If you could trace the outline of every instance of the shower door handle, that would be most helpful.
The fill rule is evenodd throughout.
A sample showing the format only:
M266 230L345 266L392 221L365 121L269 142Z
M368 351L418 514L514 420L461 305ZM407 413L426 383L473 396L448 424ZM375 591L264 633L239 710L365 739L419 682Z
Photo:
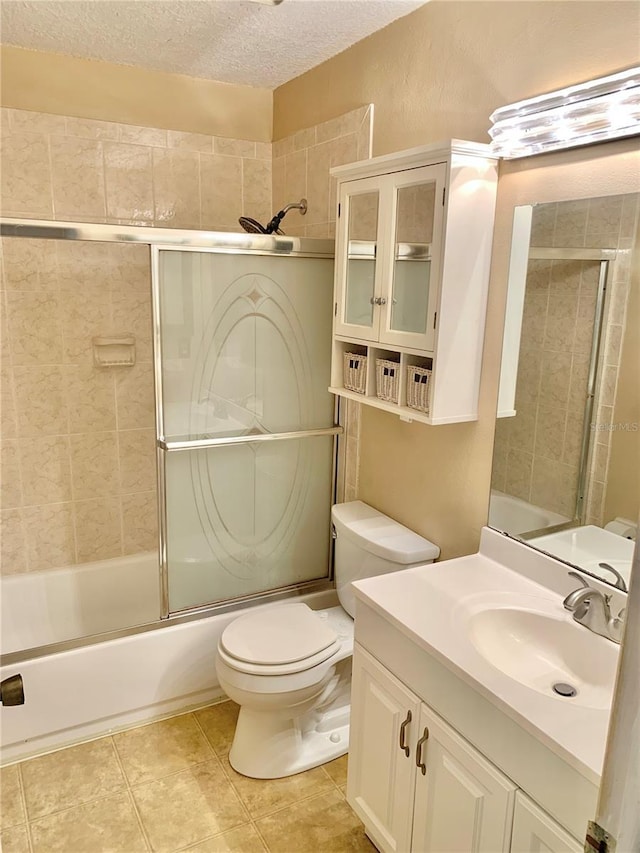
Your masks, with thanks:
M400 749L404 751L406 757L410 756L410 747L406 743L405 739L406 729L412 719L412 714L410 710L408 710L407 715L405 719L402 723L400 727L399 738L399 743Z

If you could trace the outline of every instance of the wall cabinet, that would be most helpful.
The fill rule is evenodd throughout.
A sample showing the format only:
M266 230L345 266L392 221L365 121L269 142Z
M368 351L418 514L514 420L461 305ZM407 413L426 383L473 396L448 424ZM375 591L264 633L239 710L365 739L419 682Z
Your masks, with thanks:
M544 850L553 853L571 853L580 849L576 841L516 787L514 783L357 643L353 663L351 725L347 798L354 810L363 821L372 841L385 853L531 853Z
M332 169L338 180L338 198L332 378L331 391L401 415L405 419L434 424L476 420L497 179L497 160L489 155L488 146L454 140L445 144L428 146ZM357 391L345 382L344 363L345 352L367 357L366 375ZM426 405L414 408L408 383L416 378L412 366L431 371ZM381 394L376 358L399 365L395 394Z

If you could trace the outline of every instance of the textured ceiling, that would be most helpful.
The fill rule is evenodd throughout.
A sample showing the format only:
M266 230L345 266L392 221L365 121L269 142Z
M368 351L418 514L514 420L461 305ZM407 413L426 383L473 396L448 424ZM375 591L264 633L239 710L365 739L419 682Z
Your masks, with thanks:
M1 40L5 44L234 83L273 88L295 77L424 4L425 0L286 0L276 7L246 0L2 0L0 4Z

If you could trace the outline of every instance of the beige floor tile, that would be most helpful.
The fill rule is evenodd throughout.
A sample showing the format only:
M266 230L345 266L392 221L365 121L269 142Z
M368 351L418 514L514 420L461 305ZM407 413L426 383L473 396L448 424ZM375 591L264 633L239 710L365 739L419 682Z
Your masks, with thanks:
M142 853L148 849L128 793L109 797L59 812L31 823L31 830L34 853Z
M72 747L22 763L22 773L27 811L30 820L124 790L126 784L116 758L110 737Z
M25 822L25 816L19 780L19 772L17 764L0 769L0 829L5 829Z
M374 853L375 848L365 835L363 826L351 810L338 791L334 790L299 803L291 807L256 821L256 825L267 844L270 853L315 853L319 851L328 853Z
M129 782L133 785L158 779L210 759L214 754L192 715L186 714L120 733L114 736L116 747Z
M261 817L306 798L333 788L330 780L321 768L314 768L305 772L279 779L269 780L252 779L241 775L234 771L227 758L223 758L223 766L233 783L250 813L253 819Z
M213 749L219 756L228 754L233 740L237 720L240 708L237 704L231 701L227 701L195 711L195 715Z
M218 760L214 758L210 761L165 778L132 788L132 793L145 829L155 851L172 851L249 822L249 816L227 780Z
M0 850L4 853L30 853L30 851L26 826L17 826L0 832ZM224 846L221 850L225 850Z
M189 848L185 853L265 853L266 849L258 833L252 825L247 825L227 832L212 839L207 840Z
M347 779L348 756L345 755L322 766L337 786L342 786L346 785Z

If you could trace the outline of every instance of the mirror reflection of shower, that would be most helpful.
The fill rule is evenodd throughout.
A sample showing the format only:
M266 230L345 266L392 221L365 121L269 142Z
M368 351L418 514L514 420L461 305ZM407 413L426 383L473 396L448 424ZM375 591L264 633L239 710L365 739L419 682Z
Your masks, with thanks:
M268 224L264 226L256 220L248 217L243 216L238 219L239 223L245 231L249 233L266 234L285 234L280 228L282 220L290 210L295 209L300 210L301 215L305 215L307 211L307 200L303 197L300 202L288 204L274 216Z

